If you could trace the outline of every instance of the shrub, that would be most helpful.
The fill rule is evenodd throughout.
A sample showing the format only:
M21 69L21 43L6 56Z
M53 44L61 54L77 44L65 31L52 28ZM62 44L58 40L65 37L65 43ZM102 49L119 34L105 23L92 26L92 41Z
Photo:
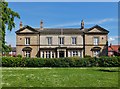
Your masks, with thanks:
M15 57L19 57L22 58L22 55L19 54Z
M93 57L95 58L89 57L85 58L75 57L57 58L45 58L47 59L39 58L29 58L13 57L3 57L2 60L2 66L5 67L91 67L95 66L102 67L119 67L120 65L120 57L104 57L106 56L98 58Z
M90 58L92 56L88 55L85 55L85 58Z

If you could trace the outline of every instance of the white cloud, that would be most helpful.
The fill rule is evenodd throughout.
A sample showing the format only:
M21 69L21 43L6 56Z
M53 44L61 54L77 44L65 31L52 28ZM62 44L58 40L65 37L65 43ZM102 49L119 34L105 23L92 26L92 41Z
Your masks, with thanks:
M107 40L110 42L114 41L116 39L113 37L111 37Z
M108 40L109 45L110 43L115 44L116 44L120 43L120 36L110 36L109 35Z

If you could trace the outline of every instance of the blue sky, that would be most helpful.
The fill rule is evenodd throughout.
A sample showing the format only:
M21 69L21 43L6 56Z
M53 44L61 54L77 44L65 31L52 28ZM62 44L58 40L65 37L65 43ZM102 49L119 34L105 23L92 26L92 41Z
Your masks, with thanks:
M23 23L23 25L28 25L32 27L40 27L40 20L42 19L44 23L44 27L57 28L57 27L74 28L80 28L80 23L82 19L84 20L85 24L85 28L89 28L97 24L106 29L110 31L109 36L109 42L112 42L113 44L117 44L118 36L118 3L116 2L73 2L75 3L71 2L9 2L9 7L20 14L21 19L15 19L16 26L11 32L9 31L6 32L6 40L7 44L12 44L10 45L15 46L16 44L16 39L15 30L16 32L19 28L19 24L21 20Z

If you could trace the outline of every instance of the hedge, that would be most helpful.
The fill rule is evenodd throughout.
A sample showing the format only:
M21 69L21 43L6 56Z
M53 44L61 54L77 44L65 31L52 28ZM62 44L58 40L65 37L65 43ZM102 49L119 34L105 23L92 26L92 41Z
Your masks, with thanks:
M119 67L120 65L120 57L105 57L95 58L89 57L85 58L75 57L59 58L45 58L47 59L39 58L29 58L13 57L3 57L2 60L2 66L5 67L91 67L95 66L100 67Z

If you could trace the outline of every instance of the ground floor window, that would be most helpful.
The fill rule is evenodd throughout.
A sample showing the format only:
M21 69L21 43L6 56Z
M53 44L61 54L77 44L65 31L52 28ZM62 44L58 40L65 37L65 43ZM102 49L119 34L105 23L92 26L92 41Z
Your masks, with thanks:
M73 56L78 56L78 51L73 51Z
M52 50L52 58L54 58L54 52Z
M50 58L50 51L46 51L46 58Z
M70 51L70 55L71 57L76 56L78 56L78 51Z
M55 58L54 52L55 53L54 51L53 51L41 51L41 58Z
M44 58L44 51L41 52L41 57Z
M100 51L93 51L93 55L94 57L99 55Z
M26 51L25 54L26 57L30 57L30 51Z

